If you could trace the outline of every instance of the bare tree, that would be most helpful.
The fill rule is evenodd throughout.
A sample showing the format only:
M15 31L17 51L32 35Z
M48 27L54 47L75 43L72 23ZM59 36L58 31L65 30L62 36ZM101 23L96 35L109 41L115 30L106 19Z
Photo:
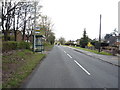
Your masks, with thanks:
M11 0L9 2L7 1L2 2L2 6L1 11L2 12L1 19L2 32L4 33L4 40L6 41L10 40L9 35L9 34L12 30L12 33L14 33L14 38L15 42L17 39L17 35L18 35L17 31L21 31L22 35L22 39L24 42L26 36L27 38L27 42L29 39L29 38L31 35L34 28L34 12L35 10L33 2L34 4L34 2L27 1L23 2L18 2L20 1L16 2ZM37 19L40 18L41 18L41 14L39 12L37 15ZM37 11L38 13L40 9L37 9ZM45 21L43 26L45 26L45 22L47 21ZM40 8L43 6L39 6Z
M12 2L2 2L2 31L4 34L4 40L6 41L10 39L9 37L10 29L13 23L13 28L15 25L15 19L14 17L15 15L14 16L15 12L16 7L20 4L18 3L13 5ZM15 28L14 27L14 29L15 29Z

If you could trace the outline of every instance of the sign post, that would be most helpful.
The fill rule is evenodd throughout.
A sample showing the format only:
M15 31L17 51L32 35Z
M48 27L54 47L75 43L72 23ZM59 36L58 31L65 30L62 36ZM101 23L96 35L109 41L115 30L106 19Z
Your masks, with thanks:
M45 31L41 31L41 30L40 26L37 26L36 23L36 5L37 7L36 3L37 4L36 0L35 0L34 5L35 10L34 15L34 24L33 37L33 52L42 52L44 50L43 47L43 40L42 42L43 38L42 40L44 34L42 33Z

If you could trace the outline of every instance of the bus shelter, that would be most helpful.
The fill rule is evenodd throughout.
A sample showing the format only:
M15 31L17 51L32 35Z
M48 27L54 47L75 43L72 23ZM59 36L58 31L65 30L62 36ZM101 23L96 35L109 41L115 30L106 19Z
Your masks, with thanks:
M40 52L44 51L43 36L44 35L35 35L35 38L34 37L33 35L33 40L34 38L35 40L34 44L36 45L34 45L35 51L36 52Z

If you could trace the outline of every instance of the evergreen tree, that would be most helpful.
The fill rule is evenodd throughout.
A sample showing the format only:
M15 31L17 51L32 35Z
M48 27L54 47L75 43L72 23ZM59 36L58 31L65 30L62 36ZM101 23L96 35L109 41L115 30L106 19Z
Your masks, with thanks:
M87 46L87 45L90 40L87 35L86 30L87 29L84 29L83 34L83 36L80 40L80 45L82 48L86 48L84 47Z

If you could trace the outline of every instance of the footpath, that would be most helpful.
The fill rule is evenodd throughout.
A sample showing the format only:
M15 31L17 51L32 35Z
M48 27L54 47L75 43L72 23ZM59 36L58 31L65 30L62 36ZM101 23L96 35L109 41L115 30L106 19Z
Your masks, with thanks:
M78 52L82 53L86 55L100 60L108 63L113 65L118 66L120 67L120 56L111 56L107 55L95 54L95 53L83 50L71 47L67 46L70 48Z

